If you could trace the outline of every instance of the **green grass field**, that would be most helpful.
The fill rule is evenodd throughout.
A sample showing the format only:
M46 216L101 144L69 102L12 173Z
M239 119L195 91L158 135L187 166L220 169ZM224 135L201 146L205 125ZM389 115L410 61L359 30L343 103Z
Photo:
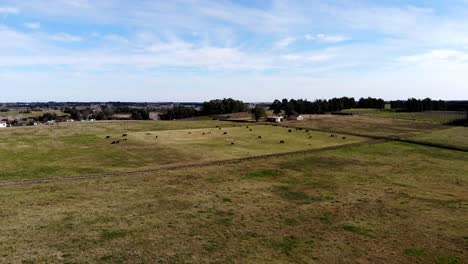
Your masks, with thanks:
M462 119L466 117L466 113L461 112L439 111L415 112L408 113L404 112L381 111L376 109L350 109L342 111L345 112L351 113L373 117L385 118L406 120L421 121L432 122L434 123L445 124L449 123L453 121Z
M0 263L429 263L442 264L467 263L468 255L468 153L404 143L389 142L351 146L305 154L267 157L235 163L212 164L200 166L201 162L222 160L363 142L368 138L348 136L330 137L331 132L316 132L273 126L204 120L187 121L145 121L83 122L34 127L8 128L0 130L0 181L138 170L176 165L200 164L192 168L169 169L115 177L0 187ZM450 144L464 144L466 136L464 128L441 129L446 127L431 123L356 116L322 116L309 118L303 122L287 122L291 126L306 126L318 129L379 135L415 136L421 140L430 140ZM120 144L109 144L120 139Z
M340 133L354 133L359 135L393 137L408 137L418 135L422 133L429 133L436 130L446 128L438 123L422 122L416 122L408 120L404 120L385 118L378 118L361 115L347 116L325 115L305 115L304 121L286 121L285 124L294 127L302 127Z
M285 158L272 158L235 164L164 172L140 176L2 188L0 194L0 263L224 263L228 262L243 263L465 263L468 258L468 192L468 154L399 143L385 143Z
M195 163L238 158L326 147L359 142L366 139L348 136L344 140L341 136L332 138L328 133L297 131L290 132L285 128L269 126L249 126L217 121L206 120L204 121L181 121L173 122L155 121L101 122L64 124L48 127L3 129L0 133L0 158L3 168L0 172L0 180L51 177L61 177L119 171L127 171L156 168L167 165ZM110 142L119 140L120 144L112 145ZM121 137L126 133L128 137Z
M468 149L468 127L455 127L453 128L438 131L428 134L419 135L411 139L419 141L446 145L464 148Z

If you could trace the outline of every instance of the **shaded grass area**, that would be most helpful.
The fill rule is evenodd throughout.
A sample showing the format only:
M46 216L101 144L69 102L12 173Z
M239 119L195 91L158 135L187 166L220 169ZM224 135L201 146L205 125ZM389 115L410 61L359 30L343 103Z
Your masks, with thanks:
M421 135L411 138L411 139L423 142L426 142L446 145L451 146L459 147L468 149L468 127L455 127L453 128L447 129L439 131L434 131L433 133Z
M5 138L0 143L0 160L2 160L2 169L0 173L0 180L52 177L57 176L72 176L86 174L150 169L168 165L194 163L237 158L333 146L364 141L360 137L332 138L327 133L298 131L289 132L284 128L268 126L245 125L241 126L233 123L203 120L201 121L150 122L110 123L96 123L96 127L88 123L81 123L70 125L60 125L56 127L42 127L37 130L27 129L17 129L0 131L0 137ZM128 126L123 131L119 126ZM114 141L119 141L119 144L110 144ZM285 144L280 144L281 139Z
M135 177L93 180L80 182L1 188L0 197L0 262L95 263L181 263L194 262L223 263L227 262L250 263L357 263L461 263L468 258L468 195L466 191L468 184L468 154L401 143L383 143L304 155L292 158L278 158L227 165L152 174Z

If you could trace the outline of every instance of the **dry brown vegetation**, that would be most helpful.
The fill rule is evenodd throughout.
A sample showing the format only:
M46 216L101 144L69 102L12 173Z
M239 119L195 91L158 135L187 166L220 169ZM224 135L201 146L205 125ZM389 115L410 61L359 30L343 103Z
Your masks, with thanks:
M292 156L271 157L234 163L212 164L182 169L129 174L125 176L54 183L0 187L0 263L423 263L452 264L467 263L468 256L468 153L404 143L387 142L355 146ZM96 170L123 168L136 170L163 164L185 164L340 145L367 140L359 137L337 135L338 132L370 135L408 137L416 134L418 140L455 145L464 145L465 132L462 128L442 129L447 127L428 123L357 116L310 116L303 122L287 122L288 128L237 124L208 120L173 122L106 122L67 124L51 127L9 129L0 132L3 137L2 161L3 175L22 176L17 172L32 172L33 178L46 177L56 172L60 176L70 171L69 164L80 165ZM112 145L107 141L121 137L124 133L128 142ZM294 129L293 126L332 131L328 133Z
M2 188L0 194L0 263L230 263L462 263L468 259L468 169L466 153L423 147L400 143L385 143L343 149L289 158L273 158L262 161L251 161L238 164L208 167L127 177L77 182Z

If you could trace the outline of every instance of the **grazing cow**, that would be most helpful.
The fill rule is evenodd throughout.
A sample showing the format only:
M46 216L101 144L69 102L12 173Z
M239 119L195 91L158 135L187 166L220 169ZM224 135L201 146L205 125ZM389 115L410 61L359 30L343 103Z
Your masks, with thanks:
M123 134L122 137L127 137L127 134Z
M225 135L229 133L225 132L223 134Z
M285 141L281 140L280 143L281 144L285 144Z
M309 130L304 131L308 133L309 133Z
M289 128L288 132L292 132L291 128L290 130Z
M217 128L220 130L221 130L221 127Z
M258 139L262 139L262 136L258 136Z
M155 136L155 138L158 138L158 136Z
M112 144L116 144L115 141L112 141L111 145Z
M246 128L249 128L249 126L246 126Z
M342 139L346 139L346 137L342 137Z
M249 129L249 131L254 131L251 129Z
M106 139L109 139L110 137L111 136L106 136Z
M151 133L146 133L146 135L151 135Z
M127 141L127 138L125 138L124 141Z
M205 135L205 133L202 133L202 135Z
M121 142L119 141L114 142L117 144L118 144Z
M188 134L191 134L191 132L188 132Z
M309 136L309 139L313 138L311 137L313 136Z
M235 145L235 143L233 142L231 142L231 145Z
M336 135L332 134L331 133L330 137L336 137Z

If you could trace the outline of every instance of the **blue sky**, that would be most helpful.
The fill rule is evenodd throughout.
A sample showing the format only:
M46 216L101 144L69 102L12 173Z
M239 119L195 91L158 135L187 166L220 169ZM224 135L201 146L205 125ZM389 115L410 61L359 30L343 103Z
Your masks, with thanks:
M434 1L365 1L265 0L211 1L199 0L143 1L101 0L28 0L0 0L0 101L110 101L201 101L213 98L232 97L248 101L268 101L277 98L306 98L310 100L338 96L370 96L395 99L431 97L438 99L468 99L468 0Z

